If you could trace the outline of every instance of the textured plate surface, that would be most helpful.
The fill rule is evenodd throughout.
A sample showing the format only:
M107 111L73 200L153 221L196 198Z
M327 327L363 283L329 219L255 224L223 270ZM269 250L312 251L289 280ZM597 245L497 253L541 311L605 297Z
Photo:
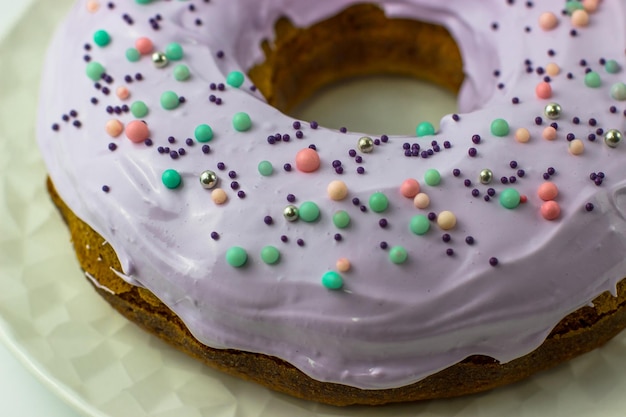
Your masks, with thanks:
M604 347L569 363L518 384L485 394L460 399L376 408L361 407L341 409L296 400L210 370L165 345L126 321L97 296L81 273L70 245L67 231L44 190L45 170L34 141L34 127L38 82L45 47L52 31L70 5L71 0L38 0L14 32L0 46L2 61L0 68L0 339L52 390L88 416L140 417L145 416L277 417L384 416L404 417L415 416L623 416L626 406L626 332Z

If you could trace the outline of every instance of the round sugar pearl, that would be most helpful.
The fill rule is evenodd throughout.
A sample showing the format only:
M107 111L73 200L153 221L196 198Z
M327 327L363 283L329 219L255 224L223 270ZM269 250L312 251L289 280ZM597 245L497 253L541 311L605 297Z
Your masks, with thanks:
M130 93L127 87L121 86L116 89L116 93L117 97L121 100L125 100L129 98L130 94Z
M211 193L211 198L214 203L218 205L224 204L227 200L227 195L226 193L223 189L219 188L215 188Z
M300 172L310 173L315 171L319 169L320 165L320 161L319 154L314 150L310 148L305 148L296 153L296 167Z
M558 194L558 190L557 186L553 183L548 181L540 185L537 191L538 196L543 200L546 201L554 200Z
M351 267L351 265L350 261L346 258L341 258L337 260L336 265L336 269L340 272L344 272L344 273L349 271Z
M544 81L545 82L540 82L536 87L535 91L538 98L544 99L548 99L552 97L552 88L550 84Z
M327 190L328 195L331 200L338 201L342 200L346 197L348 193L348 189L345 183L339 180L336 180L329 183Z
M152 41L148 38L144 37L139 37L135 42L135 47L140 54L145 55L152 53L153 49L153 45Z
M556 15L554 13L550 12L545 12L540 15L539 20L539 25L542 29L547 31L550 30L555 29L558 24L558 19Z
M559 204L552 200L551 201L547 201L543 203L540 210L543 217L547 220L553 220L557 219L560 215L561 210Z
M582 140L578 139L575 139L570 142L569 143L569 152L573 155L581 155L584 151L584 144Z
M515 134L515 138L517 142L522 143L527 143L530 139L530 132L525 128L520 128L516 130Z
M106 132L112 137L118 137L124 131L124 127L121 121L120 121L116 119L111 119L106 123L105 128Z
M584 27L588 26L589 22L589 16L586 10L583 10L579 9L574 11L571 16L571 21L573 26L578 27Z
M441 229L445 230L449 230L455 227L457 220L455 214L450 211L442 211L437 217L437 223Z
M554 63L549 63L546 67L545 69L547 74L552 77L557 76L560 72L560 67L558 64Z
M582 3L585 10L589 13L593 13L598 10L600 0L583 0Z
M544 139L551 141L555 140L557 137L557 132L555 128L551 126L548 126L543 130L542 135Z
M125 133L128 139L135 143L140 143L145 141L149 136L149 130L147 125L143 122L138 120L134 120L126 125Z
M414 205L415 207L420 209L424 209L428 207L430 203L430 199L428 195L424 193L418 193L414 198Z
M414 198L418 194L420 190L420 186L418 181L414 179L407 179L401 184L400 191L403 196L407 198Z

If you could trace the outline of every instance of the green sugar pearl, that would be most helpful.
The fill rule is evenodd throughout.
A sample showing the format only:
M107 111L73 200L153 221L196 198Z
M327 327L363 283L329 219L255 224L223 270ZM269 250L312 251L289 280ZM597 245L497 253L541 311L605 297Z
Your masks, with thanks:
M584 81L586 86L592 88L597 88L601 86L601 80L600 76L597 72L593 71L591 71L585 75L585 77Z
M335 290L341 289L343 286L343 279L340 274L334 271L327 271L322 277L321 281L323 286L328 289Z
M521 199L520 193L516 189L508 188L503 190L500 194L499 201L502 206L508 209L513 209L519 206Z
M626 100L626 86L623 82L619 82L612 85L610 92L612 98L619 101L623 101Z
M135 0L136 3L141 4L147 4L151 3L152 0Z
M434 135L435 133L435 129L433 125L431 123L427 122L423 122L418 125L416 129L416 133L417 137L421 137L425 136Z
M408 254L405 248L401 246L395 246L390 249L389 256L390 261L395 264L401 264L405 263L408 258Z
M182 179L180 174L176 170L172 169L166 169L162 174L162 181L165 186L169 189L174 189L180 186Z
M179 104L179 98L177 94L175 92L171 91L167 91L163 93L162 94L160 100L161 105L164 109L168 110L172 110L177 108Z
M173 71L174 78L178 81L186 81L190 76L190 72L189 68L185 65L181 64L175 67Z
M213 133L212 129L209 125L205 124L199 124L195 129L194 134L197 141L203 143L211 141L213 138Z
M318 206L312 202L308 201L301 204L298 211L299 214L299 218L306 222L313 222L317 220L320 216L320 210Z
M438 170L434 169L429 169L425 172L424 176L424 180L427 185L432 186L436 186L440 184L441 180L441 176Z
M252 126L252 122L249 115L244 112L239 112L234 115L232 120L233 126L237 131L241 132L249 130Z
M268 161L263 160L265 161L261 161L258 165L258 169L259 173L263 176L268 176L272 175L273 171L273 167L271 163Z
M427 216L419 214L413 217L410 222L409 227L412 232L417 235L424 235L429 231L430 227L430 222Z
M94 33L93 38L95 44L101 47L107 46L111 41L111 38L107 31L101 30L99 30Z
M348 227L351 221L350 215L345 211L344 210L340 210L340 211L335 212L333 216L333 222L336 227L340 229L344 229L344 228Z
M492 121L490 129L491 129L491 133L495 136L499 137L503 137L509 134L510 130L509 125L507 121L503 119L496 119Z
M101 79L102 76L105 72L105 68L99 63L94 61L87 63L86 72L87 76L93 81L97 81Z
M181 60L183 56L183 49L181 45L175 42L171 42L173 43L168 44L165 49L165 54L167 58L171 61L174 61Z
M607 60L605 64L605 70L607 73L614 74L619 72L620 71L620 67L619 63L615 60L611 59L612 60Z
M261 251L261 258L266 264L271 265L276 264L280 259L280 253L279 251L276 247L272 246L265 246Z
M237 88L239 88L244 82L244 75L242 72L238 71L232 71L227 75L226 79L226 83L231 86Z
M141 118L145 117L148 113L148 108L146 104L142 101L136 101L131 104L130 109L131 112L135 118Z
M371 195L369 199L369 206L371 210L377 213L381 213L385 211L389 206L389 202L387 196L381 192L376 192Z
M135 48L128 48L125 53L126 57L129 62L136 62L140 60L141 56L140 52Z
M226 260L229 265L238 268L243 266L246 264L248 257L247 252L242 248L237 246L233 246L227 250L226 255Z

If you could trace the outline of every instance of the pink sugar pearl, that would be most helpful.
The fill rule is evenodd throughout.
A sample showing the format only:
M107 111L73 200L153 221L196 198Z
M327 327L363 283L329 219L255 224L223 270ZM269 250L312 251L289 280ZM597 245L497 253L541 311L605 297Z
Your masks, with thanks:
M305 148L296 153L296 167L300 172L310 173L315 171L319 169L320 165L320 161L319 154L314 150L310 148Z
M400 191L403 196L407 198L414 198L420 191L420 186L418 181L414 179L407 179L401 184Z
M552 201L547 201L543 203L540 210L543 217L547 220L553 220L557 219L560 215L561 210L559 205L557 202L550 200Z
M554 200L557 196L559 191L557 186L553 183L548 181L542 184L538 187L537 194L542 200L547 201Z
M555 140L557 137L557 131L554 127L550 126L548 126L543 130L542 135L544 139L551 141Z
M127 124L125 131L125 133L128 139L135 143L139 143L145 141L149 136L149 131L148 127L145 123L141 121L136 120Z
M546 82L540 82L536 87L535 91L538 98L545 99L551 98L552 96L552 88L550 84Z
M145 55L150 54L153 50L153 44L151 40L145 37L140 37L142 38L138 38L135 42L135 47L139 52L140 54Z
M543 30L548 31L554 29L558 24L558 19L556 15L554 13L550 12L545 12L540 15L539 20L539 25Z

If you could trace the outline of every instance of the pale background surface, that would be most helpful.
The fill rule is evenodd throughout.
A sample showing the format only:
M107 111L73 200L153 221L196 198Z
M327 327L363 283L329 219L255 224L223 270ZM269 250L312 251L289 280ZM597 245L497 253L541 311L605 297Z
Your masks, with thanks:
M0 416L74 417L79 415L65 400L95 416L123 416L300 417L392 417L429 417L440 416L489 417L541 416L568 417L588 416L623 417L626 409L626 331L604 347L556 369L544 373L514 386L469 398L394 407L337 409L293 400L258 387L208 370L149 336L111 311L82 278L67 239L67 232L43 190L44 167L33 150L32 125L13 123L20 118L32 118L36 92L31 85L19 85L12 81L34 74L38 68L24 66L8 80L0 79L0 340L4 339L10 349L0 343ZM405 86L411 94L429 99L414 103L408 101L387 113L376 108L383 99L380 94L373 103L359 97L358 87L338 90L302 112L337 128L345 123L350 129L392 134L389 126L375 128L353 121L346 112L336 120L333 113L320 117L317 108L333 110L327 101L350 107L357 119L371 109L384 115L375 126L385 123L400 129L393 132L411 134L414 124L402 114L417 114L418 120L429 120L435 123L444 110L451 111L450 95L432 97L432 87ZM0 0L0 47L26 59L33 59L29 41L35 38L39 43L49 28L37 26L42 32L21 30L16 44L3 46L2 41L7 35L23 11L37 1L38 19L57 19L48 9L59 5L67 6L71 0ZM403 90L395 81L384 88L388 92ZM15 58L2 56L1 64L14 64ZM21 254L30 265L26 269L18 258ZM380 79L371 79L369 83L380 84Z

